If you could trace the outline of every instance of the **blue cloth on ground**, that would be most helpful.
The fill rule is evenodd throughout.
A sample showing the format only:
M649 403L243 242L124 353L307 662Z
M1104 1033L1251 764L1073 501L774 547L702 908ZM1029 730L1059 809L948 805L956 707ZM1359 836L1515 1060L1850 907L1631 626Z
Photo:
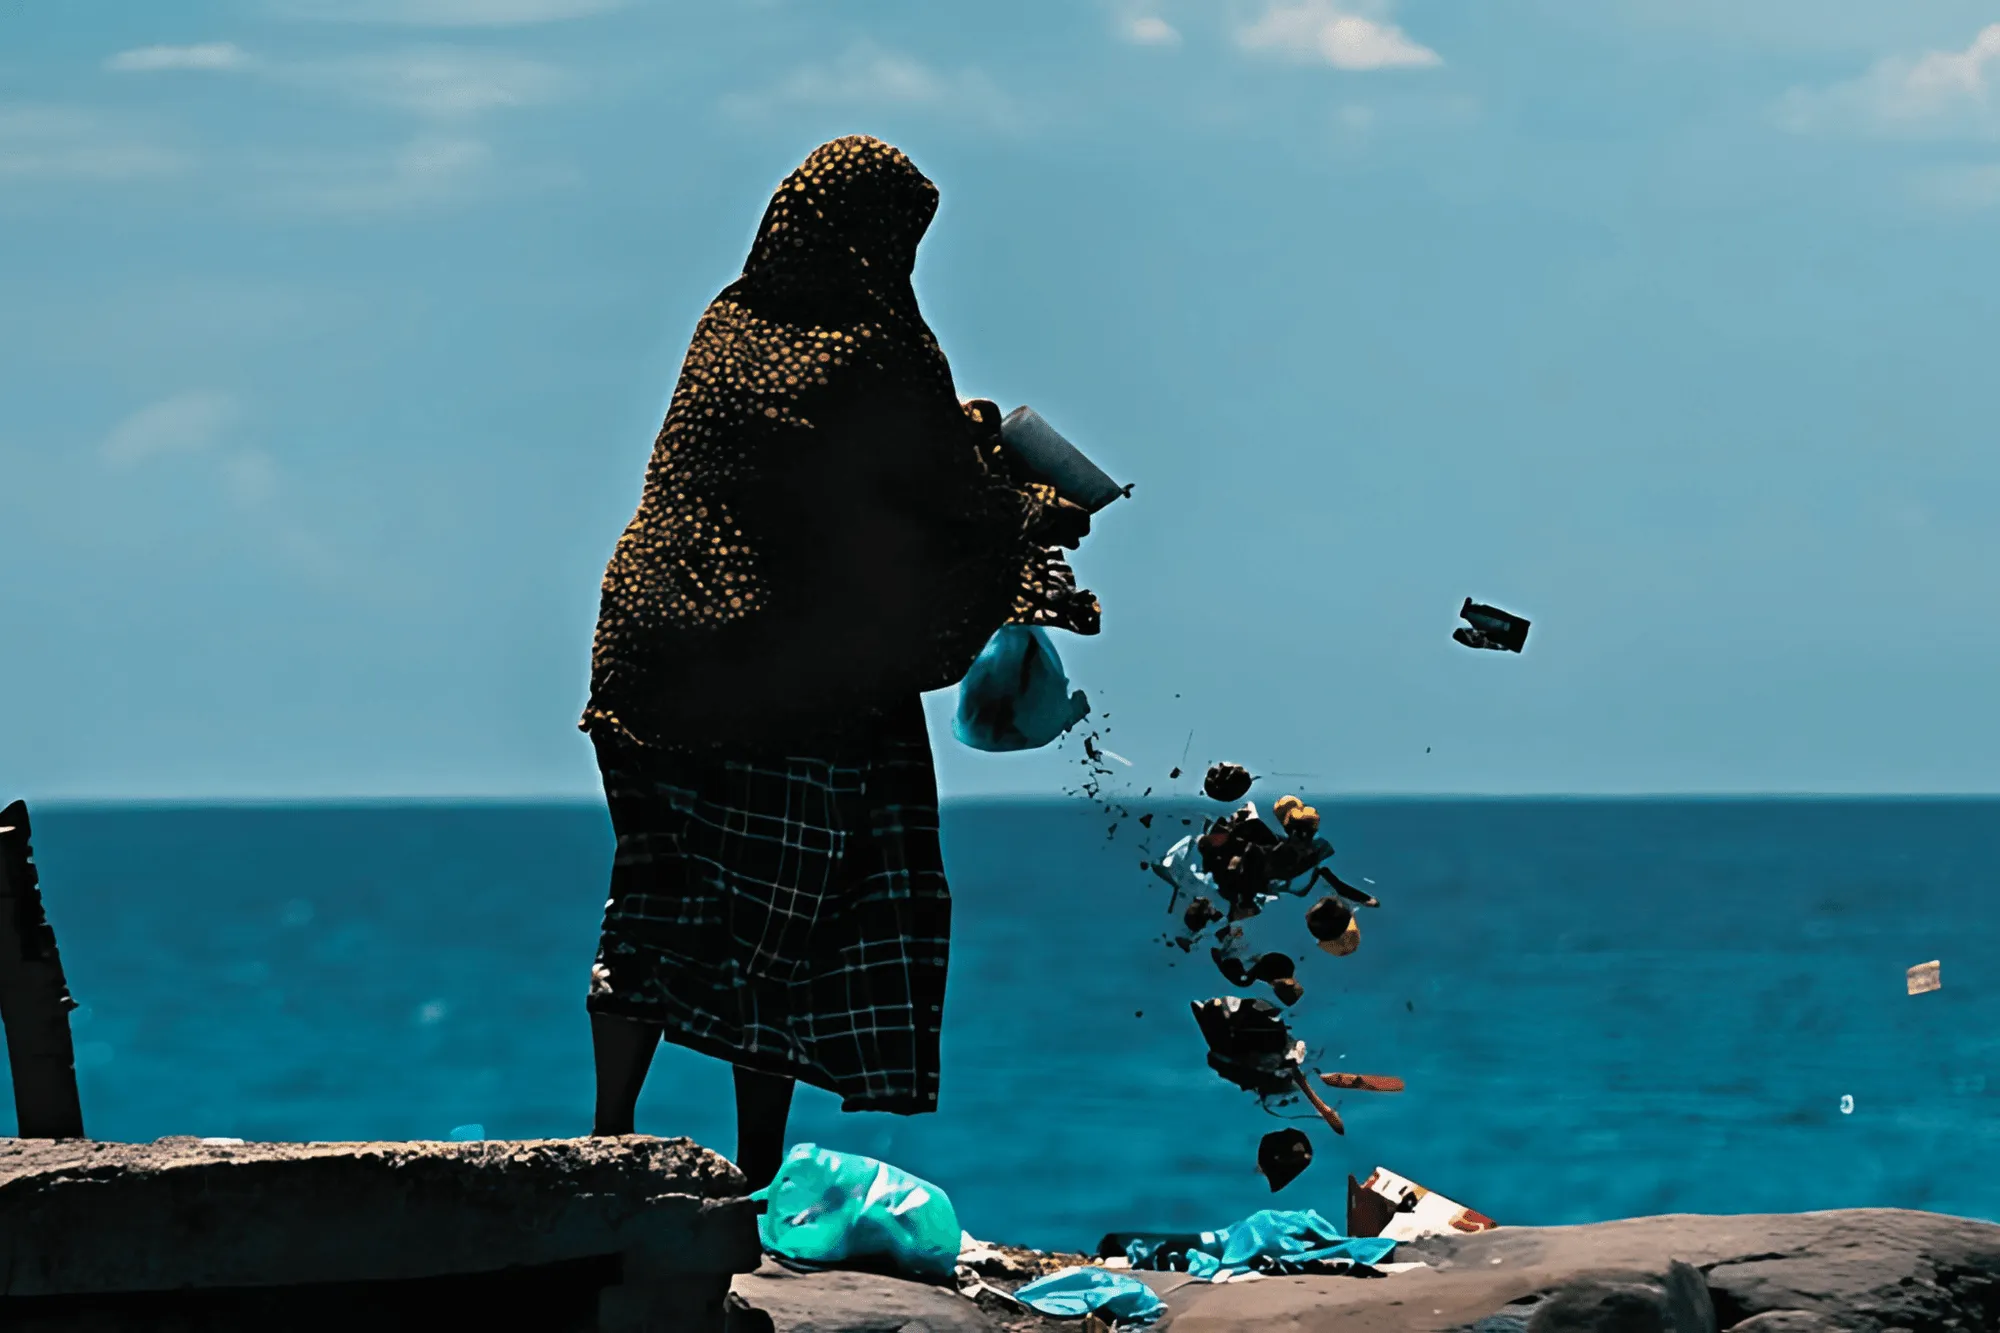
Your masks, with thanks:
M1198 1245L1188 1247L1185 1258L1189 1275L1211 1281L1248 1271L1266 1271L1281 1265L1333 1260L1372 1265L1382 1261L1395 1249L1396 1241L1381 1237L1344 1237L1339 1228L1314 1211L1263 1210L1222 1231L1202 1233ZM1161 1247L1142 1239L1128 1246L1128 1258L1136 1268L1159 1267L1155 1252Z
M992 636L962 680L953 725L954 736L968 747L992 753L1037 749L1049 744L1089 713L1088 699L1080 689L1071 694L1064 668L1046 631L1038 627L1005 625Z
M1013 1293L1015 1298L1040 1313L1062 1318L1077 1318L1093 1313L1121 1322L1149 1323L1165 1311L1165 1303L1150 1288L1136 1279L1098 1267L1081 1267L1063 1270L1024 1285Z

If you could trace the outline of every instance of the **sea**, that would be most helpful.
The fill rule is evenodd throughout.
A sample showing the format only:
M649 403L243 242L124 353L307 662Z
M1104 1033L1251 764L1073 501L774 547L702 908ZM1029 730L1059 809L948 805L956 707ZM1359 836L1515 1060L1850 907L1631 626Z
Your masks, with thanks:
M1986 800L1323 800L1317 801L1341 877L1378 895L1351 957L1318 952L1303 927L1305 900L1281 899L1251 923L1251 944L1297 955L1305 997L1288 1016L1320 1069L1400 1076L1403 1093L1340 1095L1344 1137L1298 1107L1269 1111L1209 1070L1190 1004L1233 991L1204 952L1172 945L1167 886L1141 868L1204 811L1159 806L1149 829L1083 800L950 804L943 825L955 910L940 1112L931 1116L843 1115L830 1095L801 1088L791 1137L888 1160L942 1187L975 1237L1047 1248L1091 1247L1108 1230L1209 1229L1269 1206L1344 1215L1346 1178L1382 1165L1506 1224L1562 1224L1638 1215L1897 1206L2000 1220L2000 803ZM509 1139L586 1134L593 1092L584 996L613 846L605 812L592 805L412 805L37 808L34 850L78 1009L72 1018L87 1131L101 1140L184 1134L270 1140ZM730 1078L719 1062L666 1047L639 1103L639 1129L734 1149ZM1254 1168L1259 1137L1290 1122L1312 1136L1316 1160L1276 1195ZM1911 996L1905 970L1934 959L1943 988ZM0 1128L11 1132L11 1089L0 1089Z

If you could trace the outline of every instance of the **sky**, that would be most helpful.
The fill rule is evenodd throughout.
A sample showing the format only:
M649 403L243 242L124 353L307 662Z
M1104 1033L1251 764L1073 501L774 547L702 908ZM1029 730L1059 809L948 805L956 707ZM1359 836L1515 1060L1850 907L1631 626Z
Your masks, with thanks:
M1102 637L1056 643L1143 783L1181 759L1233 758L1329 795L2000 792L1999 617L1986 610L2000 553L1995 344L2000 313L2000 2L1829 0L1006 0L182 0L0 5L0 794L40 800L592 796L599 788L579 713L601 568L627 519L694 320L739 270L770 190L817 142L860 131L902 146L942 190L916 284L963 393L1031 405L1135 492L1103 513L1074 563L1105 606ZM947 794L1054 794L1077 777L1077 748L983 756L951 740L947 692L929 700ZM1449 638L1467 595L1531 618L1525 654L1472 652Z

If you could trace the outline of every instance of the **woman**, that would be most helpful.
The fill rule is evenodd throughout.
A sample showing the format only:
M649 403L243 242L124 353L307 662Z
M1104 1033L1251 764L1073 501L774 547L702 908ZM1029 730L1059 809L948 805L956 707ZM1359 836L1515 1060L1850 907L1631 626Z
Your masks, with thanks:
M594 739L618 845L589 999L597 1074L596 1135L632 1133L634 1107L657 1042L664 1038L734 1064L740 1164L754 1188L770 1182L780 1162L795 1079L837 1092L845 1110L935 1111L951 906L938 843L935 781L919 694L955 683L1000 624L1029 623L1095 634L1099 609L1053 547L1077 545L1089 527L1083 511L1009 475L993 403L958 401L947 362L919 312L910 281L918 244L937 208L937 189L896 148L856 135L817 148L772 197L742 276L719 295L699 322L648 468L642 500L605 572L584 728Z

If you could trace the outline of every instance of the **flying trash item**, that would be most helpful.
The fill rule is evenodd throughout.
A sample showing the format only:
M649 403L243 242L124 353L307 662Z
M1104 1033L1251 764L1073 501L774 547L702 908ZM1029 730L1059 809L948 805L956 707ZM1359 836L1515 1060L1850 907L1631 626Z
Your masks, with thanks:
M1453 638L1462 645L1473 648L1522 653L1530 625L1530 621L1489 605L1477 603L1467 597L1459 614L1470 625L1453 630Z
M1273 1193L1277 1192L1299 1176L1312 1163L1313 1153L1310 1138L1297 1128L1286 1128L1266 1134L1260 1141L1257 1157L1259 1172L1266 1178Z
M1906 977L1907 993L1912 996L1941 989L1940 961L1934 960L1907 968Z
M1052 486L1060 496L1093 514L1130 493L1131 487L1117 484L1031 408L1023 405L1007 415L1000 424L1001 444L1013 461L1030 479Z

